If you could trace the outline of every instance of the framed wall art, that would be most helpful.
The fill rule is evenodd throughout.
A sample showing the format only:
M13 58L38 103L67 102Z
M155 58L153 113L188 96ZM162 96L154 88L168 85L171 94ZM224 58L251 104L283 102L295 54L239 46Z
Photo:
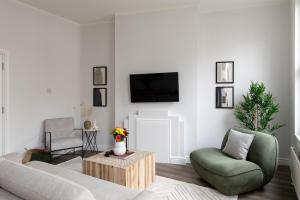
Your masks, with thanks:
M107 67L105 66L102 66L98 67L93 67L93 85L107 85Z
M230 109L234 108L234 87L216 87L216 108L221 108Z
M222 62L216 62L216 83L219 84L223 83L227 84L230 83L234 83L234 62L232 61L226 61Z
M93 106L96 107L107 107L107 88L93 88Z

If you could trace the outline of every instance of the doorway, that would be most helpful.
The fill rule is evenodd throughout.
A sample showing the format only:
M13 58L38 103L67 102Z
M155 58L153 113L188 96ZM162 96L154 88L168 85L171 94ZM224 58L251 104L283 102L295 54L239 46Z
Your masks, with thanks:
M0 146L0 155L2 155L6 153L7 143L6 135L7 125L7 110L8 106L7 97L7 80L8 62L8 52L4 50L0 50Z

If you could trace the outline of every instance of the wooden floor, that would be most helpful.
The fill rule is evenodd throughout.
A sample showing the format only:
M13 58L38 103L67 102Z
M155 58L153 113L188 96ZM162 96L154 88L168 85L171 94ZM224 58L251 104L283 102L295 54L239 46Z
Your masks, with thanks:
M285 166L279 166L277 171L272 181L263 188L256 191L245 194L239 195L239 200L298 200L293 186L291 183L290 172L289 167ZM191 165L182 165L164 164L156 163L156 173L157 175L185 182L190 183L196 184L202 186L211 187L207 183L200 179L199 175L194 171ZM57 164L66 161L75 157L77 157L73 155L69 155L65 156L62 156L54 161L54 164ZM88 152L85 154L85 158L94 154L94 153Z
M263 189L260 189L256 191L245 194L239 195L239 200L265 200L263 199L272 200L297 200L296 194L293 186L291 183L290 172L289 167L285 166L279 166L279 167L275 176L270 183L266 185ZM207 183L200 179L199 175L194 171L191 165L185 165L161 164L157 164L156 167L157 175L166 177L186 182L196 184L202 186L209 186Z

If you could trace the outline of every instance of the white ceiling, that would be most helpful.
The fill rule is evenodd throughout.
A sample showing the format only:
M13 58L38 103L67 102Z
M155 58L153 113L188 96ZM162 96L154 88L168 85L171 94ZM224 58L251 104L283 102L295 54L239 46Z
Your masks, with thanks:
M231 9L264 5L269 4L287 2L290 0L18 0L24 3L29 4L34 7L36 7L54 14L76 22L80 24L85 24L97 22L102 21L112 21L114 14L119 13L124 13L148 10L164 9L182 7L182 6L197 5L201 11L207 11Z

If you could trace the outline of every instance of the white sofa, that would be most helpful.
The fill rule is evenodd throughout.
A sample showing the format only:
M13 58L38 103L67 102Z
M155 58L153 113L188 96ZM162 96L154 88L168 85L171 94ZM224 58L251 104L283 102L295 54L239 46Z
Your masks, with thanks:
M36 199L43 200L68 200L66 199L75 200L81 200L80 195L85 195L86 199L99 200L143 200L160 199L155 194L146 191L144 192L127 188L107 181L85 175L79 172L75 171L59 166L51 165L46 163L35 161L30 162L25 165L21 165L21 156L18 154L11 154L1 158L0 165L0 200L21 200L19 199L32 200ZM89 197L90 193L94 198ZM61 195L57 195L60 191ZM44 195L42 199L40 195ZM31 194L34 197L30 197ZM66 197L74 195L72 197Z

